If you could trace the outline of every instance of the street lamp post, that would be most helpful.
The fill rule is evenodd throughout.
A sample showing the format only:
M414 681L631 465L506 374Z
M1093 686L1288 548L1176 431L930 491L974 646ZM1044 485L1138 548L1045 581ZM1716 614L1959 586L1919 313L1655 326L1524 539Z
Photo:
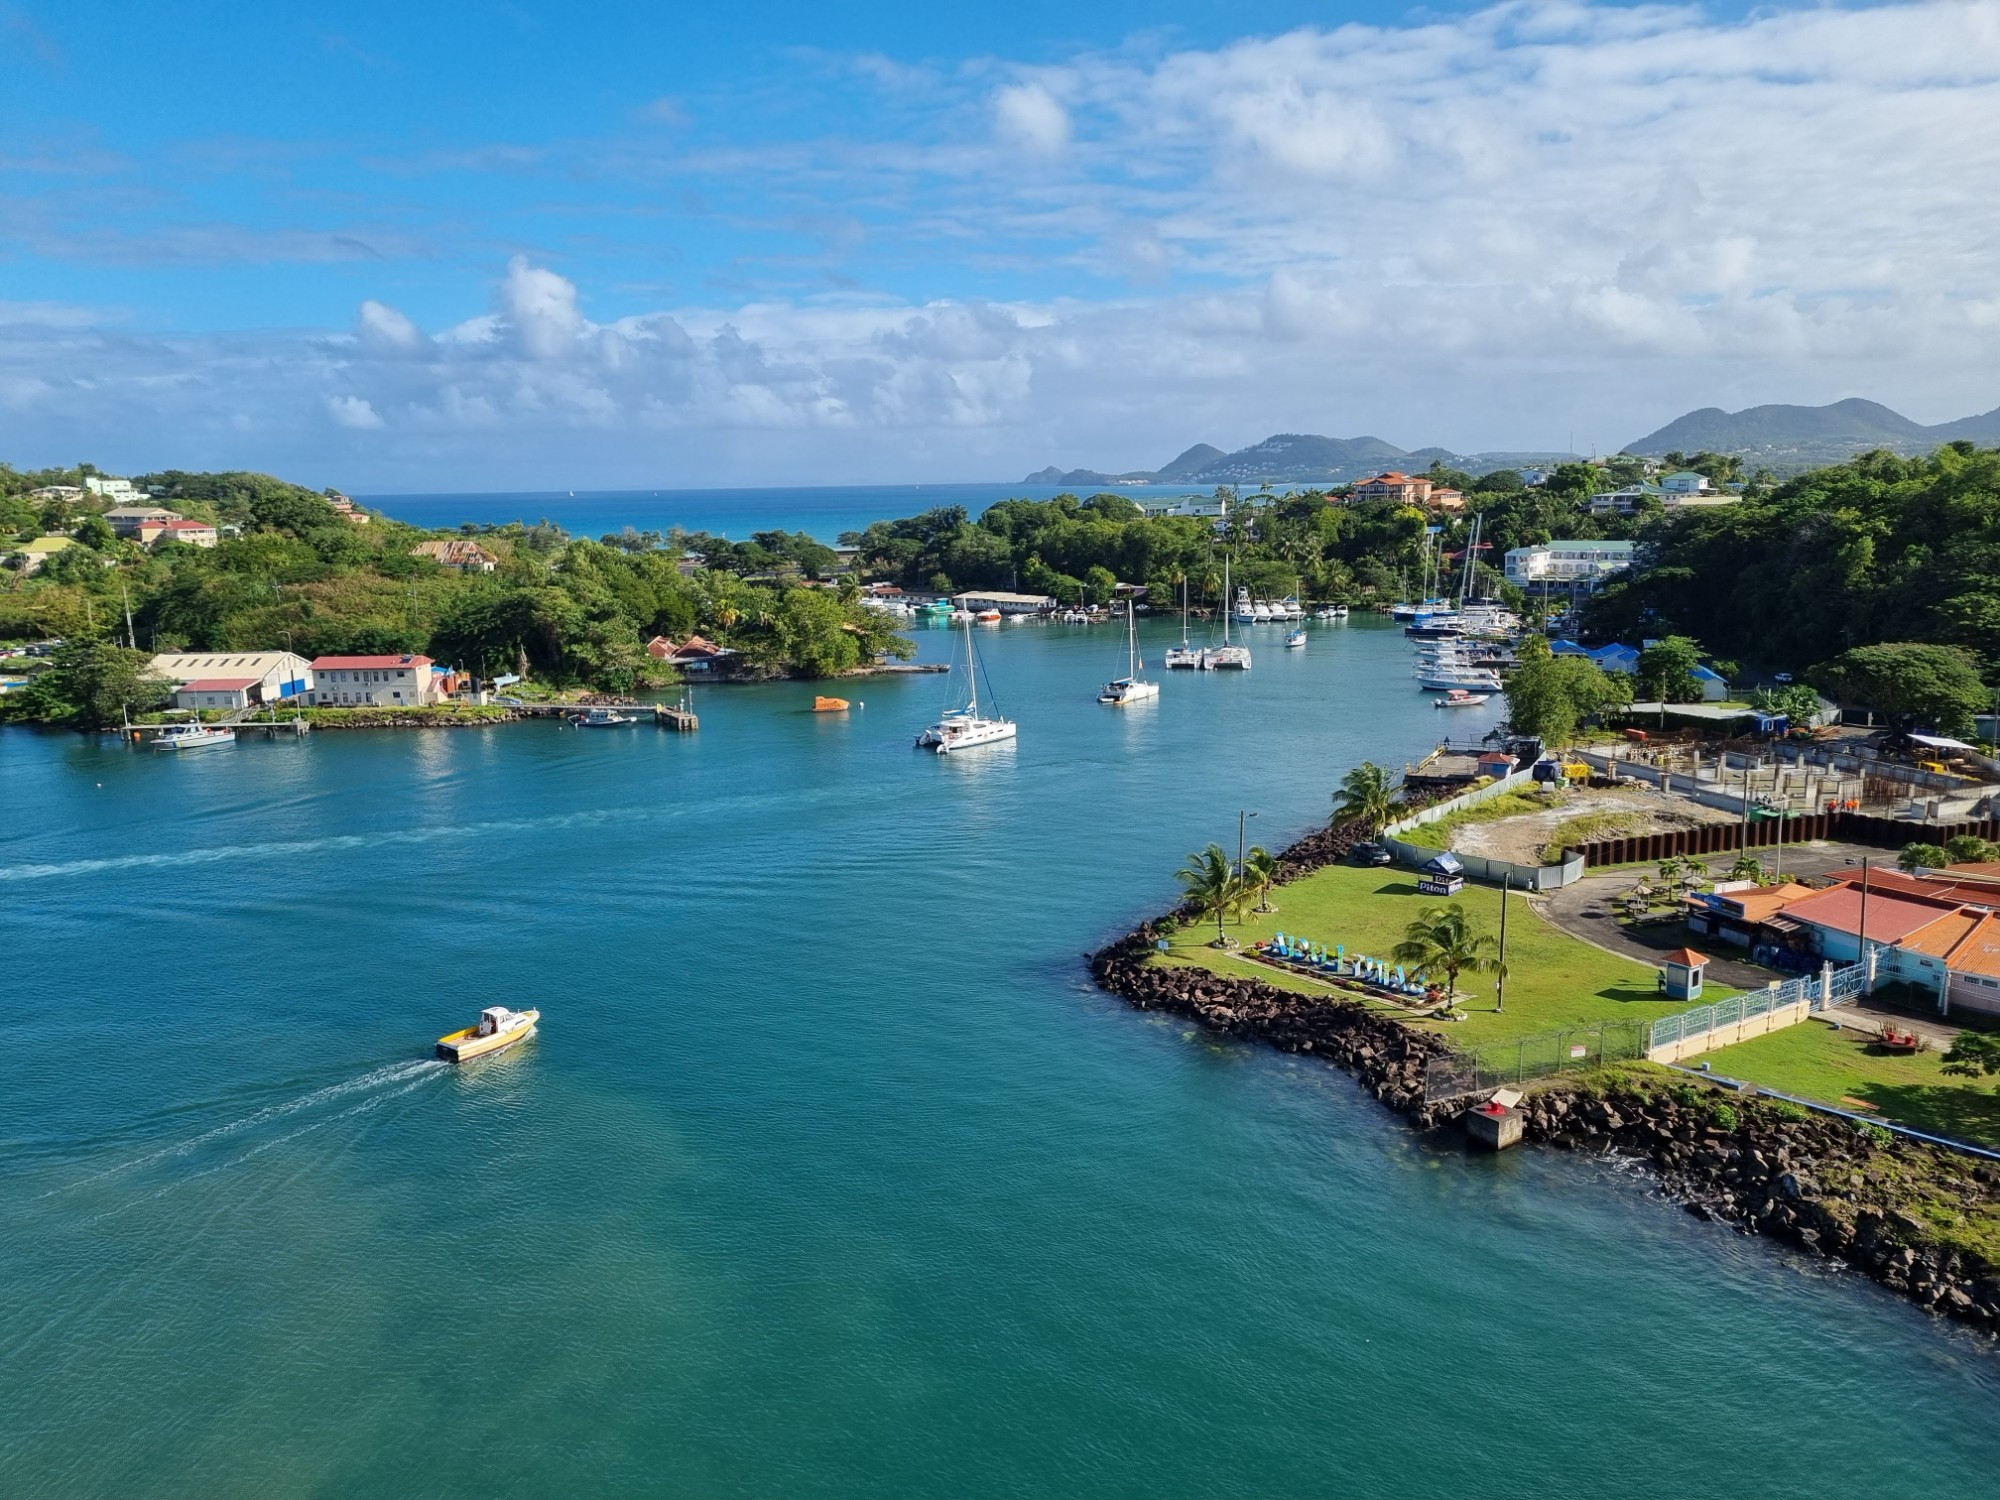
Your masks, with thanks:
M1260 814L1244 810L1239 810L1239 855L1237 863L1237 873L1239 879L1245 874L1247 820L1254 818Z

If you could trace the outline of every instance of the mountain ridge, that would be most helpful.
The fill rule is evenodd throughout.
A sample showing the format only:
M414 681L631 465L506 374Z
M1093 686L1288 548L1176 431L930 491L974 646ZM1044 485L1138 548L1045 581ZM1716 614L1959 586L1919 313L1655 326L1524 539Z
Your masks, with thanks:
M1819 406L1767 404L1729 412L1715 406L1689 411L1620 451L1642 457L1705 451L1732 454L1784 474L1842 461L1877 448L1915 457L1955 439L2000 446L2000 408L1927 427L1876 401L1853 397ZM1407 450L1369 434L1345 439L1300 433L1279 433L1232 453L1198 442L1159 469L1110 472L1050 466L1027 476L1023 482L1077 487L1118 484L1253 485L1263 483L1345 483L1398 464L1422 471L1435 461L1476 474L1502 468L1543 467L1581 457L1568 453L1494 451L1466 454L1438 446Z

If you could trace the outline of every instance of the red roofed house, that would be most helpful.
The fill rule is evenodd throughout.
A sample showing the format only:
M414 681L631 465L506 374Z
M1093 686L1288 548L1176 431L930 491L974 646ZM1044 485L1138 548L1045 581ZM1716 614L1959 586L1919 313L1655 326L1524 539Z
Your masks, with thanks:
M1371 499L1385 499L1408 505L1424 506L1430 504L1432 484L1428 477L1408 475L1397 471L1388 471L1360 482L1353 487L1352 498L1356 500Z
M323 706L367 706L411 707L435 703L444 689L442 674L434 673L432 659L421 655L320 656L313 661L313 703Z
M737 654L729 648L720 647L698 635L692 635L686 642L677 644L666 636L656 636L647 643L647 651L654 659L670 663L687 671L698 672L711 671L715 662Z
M1854 963L1862 957L1863 923L1869 948L1889 948L1959 909L1958 901L1898 894L1875 888L1872 879L1864 901L1860 883L1838 885L1783 907L1782 918L1809 931L1817 954L1838 964Z
M173 693L173 707L181 709L219 709L236 710L248 707L252 701L258 701L258 693L263 681L260 677L199 678L179 685Z

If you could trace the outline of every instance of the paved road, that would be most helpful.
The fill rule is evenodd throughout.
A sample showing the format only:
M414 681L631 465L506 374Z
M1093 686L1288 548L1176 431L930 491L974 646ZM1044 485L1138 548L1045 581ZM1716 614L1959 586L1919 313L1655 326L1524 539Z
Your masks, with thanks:
M1602 948L1657 966L1663 953L1687 945L1689 936L1683 923L1667 923L1651 927L1631 928L1618 923L1617 897L1647 875L1647 871L1629 868L1593 875L1537 899L1541 909L1558 927ZM1827 842L1791 847L1783 851L1782 873L1789 877L1849 873L1864 857L1893 868L1893 855L1872 847ZM1711 942L1699 949L1714 959L1707 972L1713 982L1739 989L1760 988L1773 979L1790 977L1732 956L1740 951L1729 945ZM1718 869L1718 857L1710 860L1711 869ZM1774 851L1763 852L1768 862Z

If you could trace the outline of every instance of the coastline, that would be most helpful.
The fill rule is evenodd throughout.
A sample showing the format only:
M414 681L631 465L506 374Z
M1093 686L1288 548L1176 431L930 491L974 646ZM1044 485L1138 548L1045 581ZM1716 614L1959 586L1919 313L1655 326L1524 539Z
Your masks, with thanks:
M1788 1104L1722 1092L1642 1062L1533 1084L1521 1104L1524 1143L1610 1156L1645 1168L1659 1193L1698 1218L1756 1235L1856 1270L1929 1312L2000 1335L2000 1261L1939 1231L1938 1219L1965 1221L1974 1206L2000 1216L2000 1165L1879 1131L1872 1134ZM1425 1064L1453 1050L1446 1039L1351 1001L1310 996L1256 980L1149 962L1161 928L1156 917L1088 956L1094 982L1135 1009L1182 1015L1217 1033L1337 1065L1419 1133L1457 1127L1472 1101L1425 1102ZM1310 832L1283 851L1281 885L1338 859L1364 835L1359 825L1327 826Z

